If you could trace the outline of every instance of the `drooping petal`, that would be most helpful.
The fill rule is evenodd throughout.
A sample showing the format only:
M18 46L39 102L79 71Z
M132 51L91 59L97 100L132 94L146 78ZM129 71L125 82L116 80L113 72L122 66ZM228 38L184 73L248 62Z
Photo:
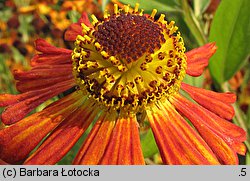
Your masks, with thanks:
M174 96L176 97L171 97L170 101L174 104L174 105L183 115L189 119L198 131L203 138L208 144L219 159L222 164L238 164L238 158L235 152L241 153L245 152L246 148L240 142L245 141L246 137L245 131L239 127L223 119L202 107L198 105L191 102L179 95Z
M203 46L192 50L186 53L187 59L187 68L186 72L188 75L195 76L200 76L204 70L204 69L208 64L210 57L216 52L216 48L215 43L209 43Z
M65 65L43 65L35 67L28 71L23 71L17 70L13 71L14 77L17 81L16 86L19 92L25 92L33 90L37 90L45 88L52 86L61 82L65 82L69 80L74 80L74 78L72 72L72 65L68 64L63 64Z
M85 12L83 13L82 13L81 17L78 21L77 23L74 23L70 25L70 26L65 33L65 35L64 39L68 41L75 41L78 34L79 35L83 35L82 30L81 23L83 23L87 26L91 27L92 26L88 18L88 16L86 12Z
M70 95L52 104L42 111L34 114L10 126L0 130L0 159L1 159L9 163L15 163L22 160L26 158L26 157L38 144L45 136L65 119L69 115L73 112L80 103L81 99L80 94L70 94Z
M23 118L36 107L41 104L45 101L67 90L73 86L74 86L74 82L75 81L71 80L69 81L63 82L47 88L39 90L31 91L22 94L14 95L10 95L6 94L0 95L0 100L2 96L3 97L8 97L8 99L5 98L2 100L6 102L0 102L0 106L8 106L4 111L1 116L2 120L3 123L8 124L6 125L12 124L22 119ZM7 104L10 103L12 104Z
M105 115L101 115L101 116L92 129L85 141L82 147L79 151L73 163L73 164L80 165L78 164L96 165L99 163L103 155L108 144L113 130L115 126L115 121L116 114L107 114Z
M26 92L34 90L44 89L45 88L50 87L61 82L67 82L65 81L73 80L73 74L70 74L66 75L58 77L53 77L41 79L27 80L17 81L16 86L17 90L20 92Z
M106 149L105 153L100 163L100 164L113 165L142 165L144 164L144 160L142 152L140 145L140 141L138 128L137 121L135 115L131 115L127 117L122 117L117 120L116 124L109 142L109 144Z
M159 102L158 106L150 107L153 109L147 111L148 118L161 155L162 159L165 164L176 164L174 165L186 164L190 165L191 164L219 164L218 160L211 150L205 142L191 126L182 118L168 101L162 103Z
M31 65L34 66L45 65L49 65L58 64L56 65L63 64L70 64L71 62L71 55L72 51L64 48L58 48L54 46L53 46L44 40L40 38L35 41L36 50L40 52L36 55L35 55L31 61Z
M45 67L41 66L38 68L34 68L28 71L24 71L16 70L13 72L15 80L30 80L45 79L53 77L59 77L66 76L70 74L72 74L72 66L70 65L53 65L55 66Z
M174 100L173 103L178 102L175 100L179 100L180 104L182 100L183 106L183 107L191 109L195 112L197 113L195 114L202 117L203 122L206 122L206 125L210 126L214 131L218 131L222 133L224 135L226 135L238 141L245 141L246 137L246 133L243 129L236 125L220 117L204 108L203 107L191 102L180 95L178 95L171 99L171 101ZM185 102L185 106L184 104Z
M236 95L232 93L217 93L213 91L207 90L200 88L194 87L184 83L182 83L181 88L184 90L198 103L212 112L220 116L221 117L229 120L233 118L234 114L234 109L232 105L230 105L236 101Z
M42 164L47 165L56 164L61 158L67 154L67 153L74 145L82 135L89 126L96 116L98 110L94 108L89 101L84 103L81 107L63 121L49 136L37 150L24 162L24 164L31 165L40 165Z

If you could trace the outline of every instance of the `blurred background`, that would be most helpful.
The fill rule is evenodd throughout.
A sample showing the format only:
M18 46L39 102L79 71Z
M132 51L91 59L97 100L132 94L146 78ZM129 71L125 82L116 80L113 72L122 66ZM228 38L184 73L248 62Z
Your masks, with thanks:
M249 59L250 51L250 0L140 0L74 0L70 1L56 0L49 0L45 1L35 0L0 0L0 93L6 93L17 94L15 87L15 82L12 75L12 70L19 69L25 70L29 69L29 63L32 57L35 53L34 42L38 37L42 37L54 45L60 47L64 47L72 49L72 44L63 40L65 31L70 24L77 21L82 12L86 12L90 15L95 14L99 19L103 19L103 13L105 9L112 11L113 4L116 3L121 7L125 4L129 4L132 8L136 2L140 2L140 8L144 9L144 12L150 14L154 7L158 10L156 18L162 13L166 14L166 19L175 21L183 37L187 51L205 44L209 42L216 42L218 49L216 53L212 58L209 65L203 75L197 78L186 76L184 81L192 85L221 92L232 91L237 95L238 99L236 104L234 105L236 113L233 122L248 131L248 139L245 143L250 151L249 137L250 131L250 57ZM142 148L147 164L161 164L159 153L153 138L152 133L147 126L142 128L141 139ZM70 164L86 135L84 135L75 146L59 164ZM240 156L240 164L250 164L250 154L248 151L246 156ZM48 101L34 110L39 111L52 101L57 99L56 96L53 100ZM0 113L4 110L0 107Z

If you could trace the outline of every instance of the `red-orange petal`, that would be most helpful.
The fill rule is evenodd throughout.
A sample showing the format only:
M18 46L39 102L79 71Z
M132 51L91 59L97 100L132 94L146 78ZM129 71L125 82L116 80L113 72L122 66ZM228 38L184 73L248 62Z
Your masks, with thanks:
M230 137L225 140L229 140L233 139L233 140L242 142L246 140L246 132L240 127L220 117L206 109L201 106L191 102L180 95L178 95L173 98L169 100L175 100L173 103L174 105L177 101L176 100L179 100L179 105L183 104L182 108L185 109L189 109L196 113L195 115L200 116L200 117L202 121L203 122L213 130L216 132L220 132L220 134Z
M64 81L72 80L74 79L73 74L69 74L67 75L66 75L58 77L52 77L43 79L25 80L17 81L16 86L17 90L20 92L26 92L36 90L43 89L49 87L50 87L61 82L66 82Z
M31 65L34 66L38 66L44 64L63 64L67 63L70 64L71 62L71 55L72 51L64 48L58 48L50 44L44 40L40 38L36 40L35 43L36 50L40 52L36 55L35 55L31 61Z
M209 43L203 46L192 50L187 52L186 54L187 58L187 68L186 72L188 75L195 76L199 76L203 73L204 69L208 64L210 57L216 52L216 48L215 43Z
M16 70L13 72L15 80L30 80L45 79L53 77L59 77L66 76L70 74L72 74L72 65L68 64L70 65L52 65L48 67L49 66L39 66L39 68L32 68L31 70L27 71Z
M70 81L63 82L47 88L39 90L31 91L21 94L17 95L7 96L8 97L16 100L16 102L15 103L11 101L6 100L6 102L0 102L0 106L7 103L12 103L11 105L6 108L3 112L1 116L2 120L3 123L8 124L6 125L12 124L22 119L23 118L36 107L41 104L45 101L67 90L72 87L75 83L74 80L68 80ZM4 96L5 98L6 94L2 95L0 95L0 97Z
M144 159L140 145L140 140L139 135L138 124L135 115L130 115L127 117L120 117L117 121L108 145L100 163L100 164L111 165L143 165L145 164Z
M77 23L74 23L70 25L70 26L65 33L65 35L64 39L68 41L75 41L77 36L78 35L82 35L82 30L81 23L83 23L87 26L91 27L92 26L88 18L88 16L86 12L85 12L83 13L82 14L80 19L79 19Z
M171 97L170 100L174 105L183 115L189 119L203 138L208 144L216 155L222 164L238 164L238 158L236 153L239 149L240 147L242 153L243 146L238 144L246 139L246 134L244 130L237 126L221 118L202 107L189 101L180 95L176 95L175 97Z
M74 111L80 102L81 97L77 94L72 94L52 104L42 111L34 114L10 126L0 130L0 159L1 159L9 163L15 163L22 160L26 158L28 154L32 151L45 136L59 124L69 115Z
M232 93L218 93L213 91L207 90L200 88L194 87L184 83L182 83L181 88L184 90L198 103L212 112L220 116L221 117L229 120L233 118L235 112L233 107L234 106L230 105L236 101L236 95Z
M117 114L114 112L102 117L97 122L91 131L84 144L78 153L74 161L74 164L95 164L93 165L102 164L106 164L113 165L111 164L126 165L144 165L144 160L142 152L140 145L139 133L136 119L134 115L124 117L120 116L121 117L116 118Z
M73 163L73 164L80 165L80 164L87 165L97 165L100 161L105 151L110 139L113 130L115 126L115 121L116 113L112 114L110 114L102 115L96 123L86 139L82 147L79 151Z
M74 145L89 126L96 116L98 112L97 111L93 106L90 102L86 103L82 106L72 114L63 121L49 136L37 150L24 162L24 164L31 165L42 165L40 164L49 165L55 164L62 158L67 154L67 153Z
M213 164L219 164L218 160L211 150L205 142L186 121L182 118L168 101L164 103L160 103L156 106L152 107L152 110L147 110L147 113L150 124L163 161L166 164L173 164L177 165L186 164L206 164L204 165Z
M0 165L9 165L9 164L1 159L0 160Z
M15 95L11 94L0 94L0 107L3 107L11 105L22 101L36 96L39 94L49 91L50 91L50 89L46 90L48 89L40 89L42 90L31 91L24 93ZM71 86L72 82L71 80L71 82L67 81L69 82L61 82L63 83L59 84L59 86L57 85L59 88L63 86L69 86L69 89L72 85ZM56 88L55 86L54 88Z

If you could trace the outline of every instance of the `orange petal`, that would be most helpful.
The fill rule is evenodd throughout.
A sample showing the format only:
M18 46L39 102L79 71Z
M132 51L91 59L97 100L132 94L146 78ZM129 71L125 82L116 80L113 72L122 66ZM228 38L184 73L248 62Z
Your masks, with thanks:
M43 79L27 80L17 81L16 86L17 90L20 92L26 92L36 90L43 89L49 87L50 87L61 82L64 82L69 80L73 80L73 74L70 74L66 75L58 77L52 77Z
M69 115L75 110L76 106L81 103L81 97L77 94L72 94L52 104L42 111L34 114L10 126L0 130L0 158L10 163L15 163L22 160L26 158L26 157L37 145L45 136L59 124Z
M198 103L212 112L220 116L221 117L229 120L233 118L235 112L233 107L234 106L230 105L236 101L236 95L232 93L219 93L212 91L199 88L188 85L189 84L182 83L181 88L184 90Z
M111 165L145 165L144 160L142 152L140 145L140 140L139 135L138 126L135 115L131 115L128 117L120 117L117 121L108 145L106 149L105 153L100 163L100 164Z
M246 155L246 153L247 149L245 144L241 142L237 142L233 141L235 142L231 142L231 146L234 150L235 152L241 155Z
M79 151L73 163L77 165L81 164L92 165L97 165L100 161L105 151L110 139L113 130L115 125L115 121L116 113L112 113L114 114L106 114L105 116L101 115L101 116L94 126L90 133L86 139L82 147Z
M70 25L70 26L65 33L64 39L68 41L75 41L77 36L79 35L83 35L82 30L81 24L80 26L78 23L74 23Z
M9 164L1 159L0 160L0 165L9 165Z
M25 92L39 89L46 88L55 84L69 80L74 80L72 72L72 65L64 64L66 65L42 65L35 67L28 71L24 71L16 70L14 72L14 76L17 81L16 88L21 92Z
M63 121L49 136L37 150L26 160L24 164L31 165L42 165L40 164L49 165L56 164L61 158L67 154L67 153L74 145L89 126L96 116L98 112L97 111L93 106L89 101L88 103L84 103L84 106L82 106L72 114Z
M74 80L70 80L70 81L63 82L47 88L39 90L31 91L21 94L17 95L7 96L8 97L16 100L16 103L6 100L6 102L0 102L0 106L7 103L12 103L12 105L11 105L5 109L1 116L2 120L2 122L9 125L14 123L22 119L23 118L36 107L41 104L45 101L67 90L73 86L74 84ZM4 95L0 95L0 97L5 97L6 95L5 93Z
M102 116L92 129L91 132L79 152L74 161L74 164L110 164L126 165L135 164L140 165L144 164L144 161L142 151L140 145L139 135L137 123L135 116L131 115L127 117L119 117L116 121L117 113L113 112L105 116Z
M187 59L187 68L186 72L188 75L195 76L199 76L203 73L204 69L208 64L210 57L216 52L216 48L215 43L209 43L203 46L192 50L186 53Z
M59 48L54 46L50 44L46 41L44 39L38 38L35 42L35 47L37 51L48 54L62 54L66 53L67 54L71 54L72 51L64 48Z
M84 12L81 17L78 21L77 23L74 23L71 25L70 26L65 33L65 35L64 39L68 41L75 41L78 34L79 35L83 35L82 30L81 23L83 23L87 26L90 27L92 26L88 18L88 16L86 12Z
M11 94L0 94L0 107L3 107L11 105L22 101L33 97L38 95L39 94L49 91L51 92L51 90L49 89L47 90L46 88L45 90L41 89L42 90L31 91L24 93L15 95ZM67 83L62 83L57 87L61 88L60 87L65 85L65 86L69 85L69 88L72 87L72 82L65 82ZM55 86L54 88L56 88Z
M161 103L157 104L160 107L155 106L150 110L147 111L148 118L158 146L161 154L162 159L165 164L178 164L176 165L185 164L206 164L219 164L219 163L212 151L200 136L194 130L176 111L167 100L162 106Z
M225 120L210 112L204 108L191 102L179 95L174 96L176 97L171 97L170 101L171 101L178 110L186 117L190 120L197 130L212 149L219 159L221 163L226 164L238 164L238 158L235 151L239 150L238 143L246 139L246 134L244 130L237 126ZM241 148L242 150L242 145Z
M37 66L43 64L64 64L66 63L71 64L71 55L72 51L67 49L62 48L58 48L54 46L53 46L44 40L39 38L35 42L36 50L42 53L35 55L33 59L31 61L31 65L33 66Z
M230 137L228 138L229 140L233 139L233 140L242 142L246 140L246 132L240 127L220 117L204 108L203 107L193 103L190 101L179 95L173 98L175 101L175 102L173 102L174 105L176 101L176 100L180 100L179 101L181 105L181 102L186 104L182 106L182 107L186 109L190 109L197 114L194 115L200 116L203 122L213 130L225 136L226 136Z
M61 77L66 76L70 74L72 74L72 65L55 65L49 67L39 66L39 68L34 68L28 71L24 71L16 70L13 72L15 80L30 80L45 79L53 77Z

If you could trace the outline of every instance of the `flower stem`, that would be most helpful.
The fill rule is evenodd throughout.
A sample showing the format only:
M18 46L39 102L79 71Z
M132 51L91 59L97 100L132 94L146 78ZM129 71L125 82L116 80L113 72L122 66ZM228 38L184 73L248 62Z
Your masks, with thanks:
M200 46L205 44L207 42L207 38L202 30L201 25L195 16L193 11L190 7L187 0L182 0L178 1L180 2L182 9L183 16L185 21L187 25L191 31L197 42Z

